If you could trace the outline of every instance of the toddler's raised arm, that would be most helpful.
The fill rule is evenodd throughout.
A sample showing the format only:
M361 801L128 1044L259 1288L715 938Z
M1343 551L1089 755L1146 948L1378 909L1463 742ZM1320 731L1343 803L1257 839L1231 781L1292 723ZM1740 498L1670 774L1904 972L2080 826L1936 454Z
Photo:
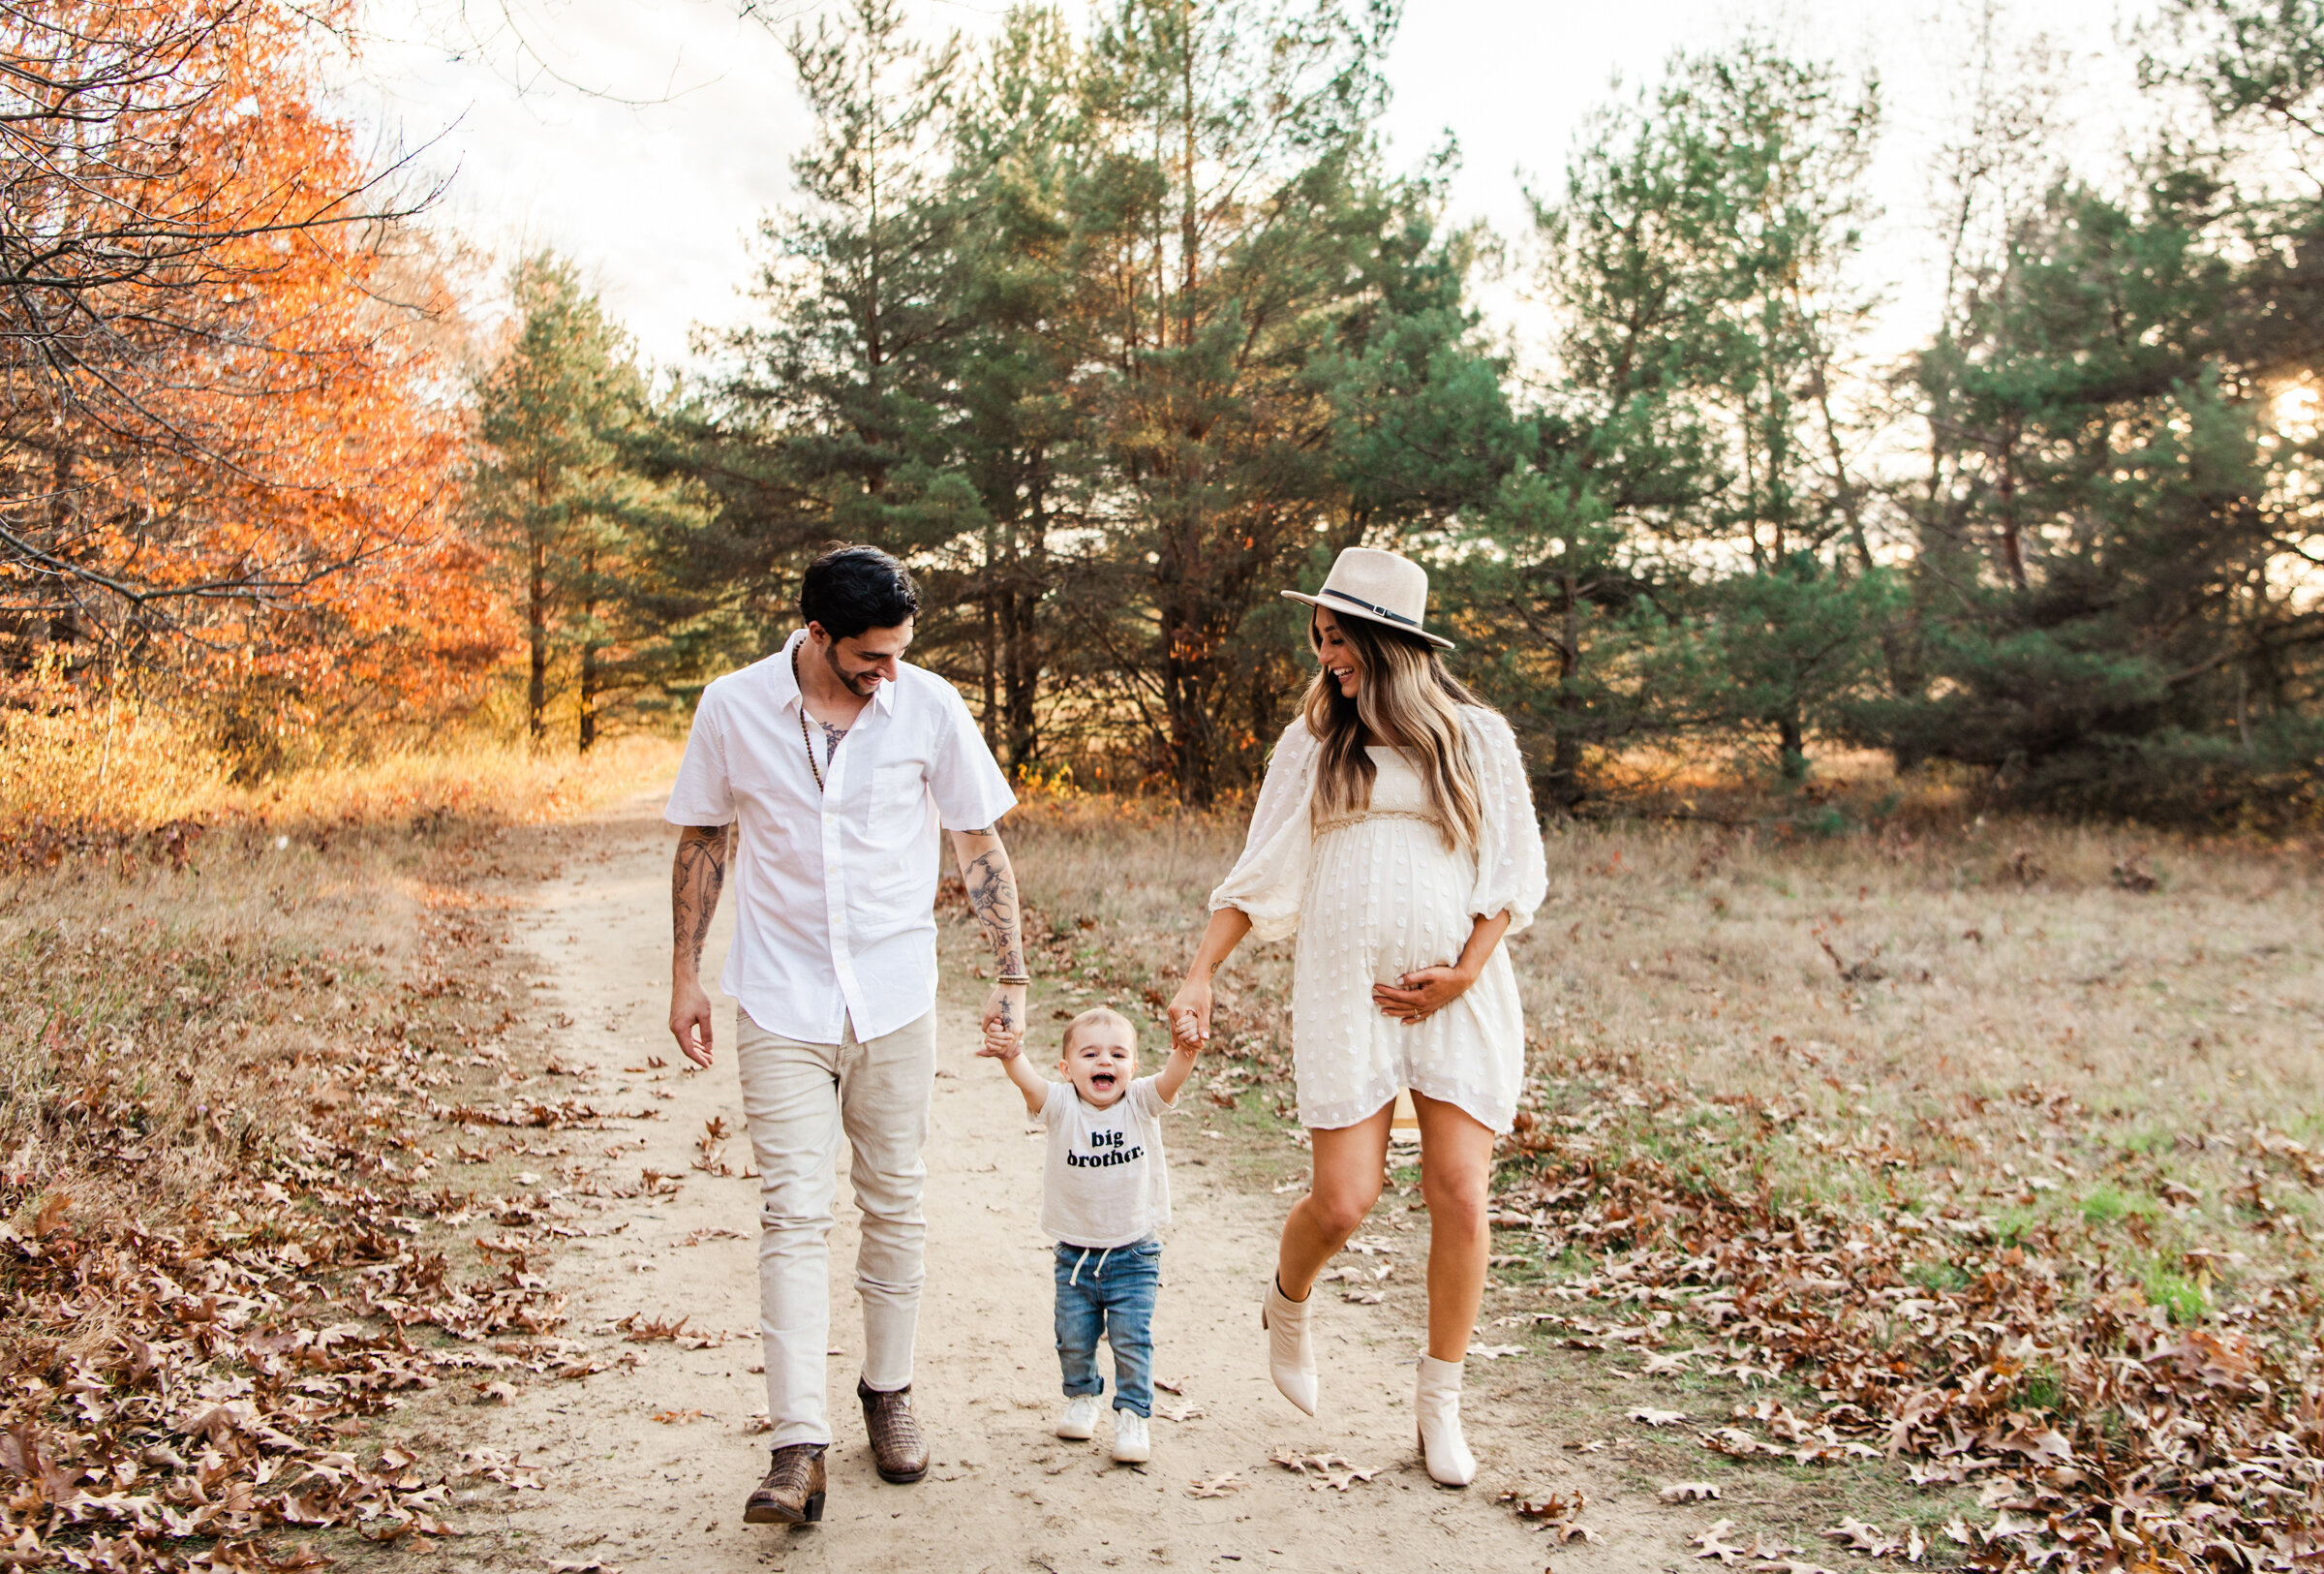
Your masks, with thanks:
M1050 1083L1031 1067L1017 1041L1005 1034L997 1035L989 1032L985 1046L979 1050L979 1056L999 1060L1008 1076L1024 1096L1029 1115L1040 1116L1049 1094Z
M1155 1092L1164 1102L1175 1104L1176 1097L1193 1070L1198 1053L1198 1043L1173 1037L1171 1054L1165 1066L1156 1079Z

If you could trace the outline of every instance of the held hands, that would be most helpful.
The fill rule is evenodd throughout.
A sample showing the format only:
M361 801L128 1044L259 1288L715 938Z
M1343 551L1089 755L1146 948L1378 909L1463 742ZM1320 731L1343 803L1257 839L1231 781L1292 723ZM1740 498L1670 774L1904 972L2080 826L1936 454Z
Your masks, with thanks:
M1181 985L1170 1003L1166 1012L1175 1049L1198 1055L1209 1038L1213 1002L1212 991L1207 978L1189 976Z
M1021 1050L1026 1028L1026 989L1024 985L995 984L988 997L982 1016L984 1038L977 1054L1005 1061L1012 1059Z
M1399 977L1395 985L1375 984L1371 999L1383 1015L1415 1026L1461 996L1476 980L1477 974L1458 967L1433 967L1410 971Z

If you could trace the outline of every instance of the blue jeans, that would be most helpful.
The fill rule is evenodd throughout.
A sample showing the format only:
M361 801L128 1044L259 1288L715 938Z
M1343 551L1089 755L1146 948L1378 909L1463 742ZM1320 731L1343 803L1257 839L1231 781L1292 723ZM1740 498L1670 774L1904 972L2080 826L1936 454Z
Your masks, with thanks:
M1114 1407L1149 1417L1152 1404L1152 1318L1160 1279L1161 1242L1152 1238L1110 1250L1059 1244L1055 1248L1055 1331L1065 1396L1095 1396L1105 1391L1095 1359L1101 1335L1112 1347L1116 1390Z

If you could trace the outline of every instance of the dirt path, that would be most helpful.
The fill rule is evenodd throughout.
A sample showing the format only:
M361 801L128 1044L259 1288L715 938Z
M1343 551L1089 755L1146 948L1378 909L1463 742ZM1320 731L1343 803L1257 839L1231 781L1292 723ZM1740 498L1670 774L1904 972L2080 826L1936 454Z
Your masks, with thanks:
M721 1004L719 1067L683 1075L665 1034L669 834L653 799L638 799L576 831L570 857L518 931L538 956L535 996L574 1019L557 1053L626 1108L657 1107L664 1118L584 1134L571 1150L627 1185L640 1167L686 1177L682 1192L614 1201L561 1248L553 1281L566 1294L571 1335L601 1361L635 1352L635 1367L523 1388L510 1404L468 1409L480 1442L537 1466L539 1486L476 1502L463 1557L517 1567L719 1570L1083 1570L1171 1565L1224 1569L1518 1571L1663 1568L1686 1561L1680 1527L1639 1491L1558 1466L1560 1433L1539 1394L1472 1362L1473 1434L1486 1475L1465 1494L1434 1490L1415 1460L1409 1395L1419 1336L1393 1309L1329 1303L1323 1312L1324 1416L1305 1419L1271 1391L1255 1313L1284 1199L1232 1189L1201 1157L1206 1134L1186 1116L1171 1130L1177 1219L1168 1239L1156 1372L1184 1391L1158 1399L1200 1413L1154 1423L1155 1459L1142 1470L1111 1466L1099 1440L1067 1445L1049 1433L1059 1401L1045 1242L1037 1230L1040 1148L1007 1081L971 1054L974 1028L964 1005L947 1004L929 1161L930 1251L915 1389L936 1465L917 1487L884 1486L872 1472L852 1399L862 1323L845 1273L856 1244L846 1202L835 1237L830 1509L820 1528L793 1532L742 1525L739 1512L767 1457L750 1420L764 1405L755 1308L755 1181L689 1170L707 1121L738 1128L725 1157L744 1168L729 1004ZM1585 1484L1604 1545L1556 1548L1493 1500L1500 1485ZM1339 1453L1381 1473L1343 1492L1315 1488L1269 1460L1285 1446ZM615 1323L631 1316L687 1321L723 1341L704 1348L625 1342ZM1244 1485L1223 1497L1190 1497L1189 1483L1234 1471ZM730 932L729 903L711 944L714 967Z

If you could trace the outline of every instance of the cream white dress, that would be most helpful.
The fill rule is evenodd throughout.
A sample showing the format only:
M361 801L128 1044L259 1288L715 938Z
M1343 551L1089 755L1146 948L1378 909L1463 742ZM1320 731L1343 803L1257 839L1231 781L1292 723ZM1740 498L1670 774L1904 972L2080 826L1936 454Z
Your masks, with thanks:
M1316 829L1309 815L1320 747L1302 720L1289 726L1273 752L1240 857L1210 897L1209 908L1241 910L1261 941L1297 936L1293 994L1294 1056L1300 1121L1308 1127L1343 1127L1374 1115L1406 1088L1456 1105L1497 1133L1511 1129L1523 1076L1524 1034L1519 994L1506 946L1497 946L1475 986L1413 1027L1381 1014L1369 992L1413 969L1455 964L1478 918L1510 912L1512 937L1529 925L1545 892L1545 859L1522 760L1506 721L1492 711L1463 707L1482 797L1482 837L1477 848L1448 848L1430 812L1424 781L1399 749L1372 748L1376 775L1368 810Z

